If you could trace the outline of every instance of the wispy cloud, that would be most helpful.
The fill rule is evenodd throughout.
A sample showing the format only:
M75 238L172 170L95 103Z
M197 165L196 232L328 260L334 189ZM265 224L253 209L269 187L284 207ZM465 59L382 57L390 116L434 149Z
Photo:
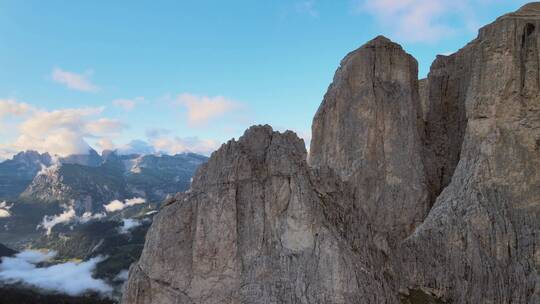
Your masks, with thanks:
M112 287L107 284L102 280L93 278L92 275L98 263L106 259L102 257L97 257L81 263L70 262L44 267L37 267L39 263L51 260L55 255L54 251L47 253L27 250L17 254L13 257L3 257L0 266L0 281L11 283L20 282L46 290L57 292L65 293L72 296L80 295L89 291L93 291L108 295L112 293Z
M312 17L319 17L319 12L316 8L316 0L305 0L296 3L296 8L297 12L302 13L308 14Z
M50 235L53 227L59 224L66 223L68 223L74 219L75 219L76 215L75 211L72 206L69 209L58 215L50 216L44 216L44 217L40 225L38 225L38 228L44 228L46 231L46 235Z
M20 103L13 99L0 99L0 119L6 116L14 115L17 116L21 116L28 113L33 110L34 110L34 108L28 104L24 103Z
M386 25L391 25L394 29L394 34L400 38L414 42L423 41L435 41L447 33L452 32L450 28L438 22L438 18L446 11L447 7L446 1L442 0L381 0L375 1L368 0L359 2L357 9L360 11L364 11L368 12L376 17L379 23Z
M122 210L128 207L137 205L142 204L143 204L147 201L145 199L136 197L138 198L127 199L123 202L119 200L115 200L110 202L109 204L103 205L106 211L110 213L110 212L114 212Z
M87 72L83 74L80 74L73 72L66 71L60 68L54 68L51 74L51 76L54 81L64 85L71 89L72 89L84 92L95 92L99 91L99 87L91 82L90 77L92 73L91 72Z
M136 105L144 101L144 97L135 97L137 98L127 99L117 99L112 102L114 106L121 108L126 111L130 111L134 109Z
M175 103L179 105L184 106L187 110L188 122L193 126L198 126L203 125L214 119L221 117L238 107L240 103L228 98L221 96L203 96L186 93L177 96Z
M361 13L367 13L373 15L378 21L380 25L388 30L398 39L411 42L435 42L461 31L472 31L476 30L478 25L473 12L476 4L485 0L457 0L453 1L441 0L356 0L354 3L354 11Z
M42 222L36 228L42 228L46 230L46 235L50 235L54 226L61 224L76 223L85 223L92 220L98 220L103 218L107 215L104 213L96 213L86 212L81 216L77 216L72 205L60 214L56 215L45 215L42 220Z

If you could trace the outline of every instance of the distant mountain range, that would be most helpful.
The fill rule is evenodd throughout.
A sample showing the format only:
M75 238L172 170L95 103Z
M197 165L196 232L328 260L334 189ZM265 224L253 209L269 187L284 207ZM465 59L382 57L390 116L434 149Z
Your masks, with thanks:
M37 174L42 168L50 166L52 162L51 156L47 153L41 154L35 151L27 151L18 153L11 159L0 163L0 199L13 199L18 197L32 181Z
M207 157L192 153L177 154L173 156L165 155L120 155L113 151L106 151L101 155L91 149L88 154L55 158L46 153L41 154L35 151L20 152L11 159L0 163L0 200L22 200L28 202L58 202L64 204L73 205L78 213L102 211L103 205L113 200L119 200L140 197L153 201L163 200L167 195L186 190L189 186L191 177L198 166L206 161Z

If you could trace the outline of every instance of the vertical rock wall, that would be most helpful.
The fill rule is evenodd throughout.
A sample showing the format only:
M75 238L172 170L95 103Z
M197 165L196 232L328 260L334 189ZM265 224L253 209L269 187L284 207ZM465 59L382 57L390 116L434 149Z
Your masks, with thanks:
M345 57L341 64L327 93L313 120L312 131L313 135L310 147L310 165L317 168L327 166L337 172L342 179L354 185L355 204L368 215L375 230L380 236L381 240L404 238L423 220L429 209L427 186L421 154L422 112L418 90L418 82L417 61L398 45L385 38L380 36Z

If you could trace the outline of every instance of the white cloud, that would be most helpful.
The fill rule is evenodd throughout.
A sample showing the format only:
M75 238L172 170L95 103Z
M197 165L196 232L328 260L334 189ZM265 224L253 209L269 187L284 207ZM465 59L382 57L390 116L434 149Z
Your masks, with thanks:
M93 291L108 295L112 294L112 287L107 284L102 280L93 278L92 276L97 264L106 258L101 257L97 257L81 263L70 262L44 267L38 267L37 263L48 261L54 257L55 252L44 253L37 251L24 251L12 257L3 257L0 266L0 280L9 283L21 282L39 288L51 291L59 292L74 296Z
M88 221L94 220L98 220L103 218L107 216L106 215L105 213L99 213L93 214L90 212L85 212L79 219L80 222L83 223L90 222Z
M37 112L19 126L20 132L33 136L39 136L51 130L64 129L72 130L75 132L80 133L85 130L86 122L84 122L84 118L101 114L104 109L102 106L97 108L79 108L48 111L41 110Z
M140 204L144 204L146 201L145 199L138 197L136 198L126 199L125 202L126 207L132 206Z
M184 106L187 110L188 122L192 125L196 126L205 124L211 120L220 117L238 107L239 103L230 99L220 96L208 97L210 96L202 96L185 93L177 96L176 104Z
M46 230L46 235L50 235L52 231L53 227L59 224L76 223L86 223L92 220L98 220L106 217L106 213L96 213L86 212L81 216L77 216L73 206L71 206L65 210L61 214L48 216L48 215L44 216L41 223L37 227L38 229L41 228Z
M6 218L11 216L11 213L7 210L3 209L0 209L0 218Z
M0 203L0 218L4 218L12 216L9 210L11 209L13 205L8 205L6 201L4 201Z
M23 103L9 102L9 108L5 102L4 109L16 109L20 113L28 113L23 119L13 122L16 126L14 134L14 138L11 142L0 145L0 154L4 157L16 151L29 150L36 150L40 152L47 152L61 156L66 156L72 154L87 154L90 148L85 139L92 139L99 143L112 145L111 137L118 136L127 126L118 120L101 117L105 107L63 109L51 111L37 109L30 107Z
M50 235L53 227L58 224L67 223L71 222L72 220L76 219L76 214L74 208L71 206L69 209L58 215L48 216L47 215L43 217L42 221L38 226L38 228L42 228L46 230L46 235Z
M123 202L118 200L114 200L109 203L110 204L103 205L106 211L110 213L111 212L119 211L124 209L128 207L140 204L145 204L146 200L142 198L134 198L130 199L127 199Z
M116 146L113 141L109 138L108 137L104 137L96 141L96 143L95 143L98 149L99 150L103 151L104 150L114 150Z
M112 102L114 106L121 108L126 111L130 111L139 103L143 101L144 101L144 97L135 97L137 98L129 99L117 99Z
M125 208L124 203L118 200L113 200L108 204L104 205L104 209L105 208L107 212L113 212L121 210Z
M128 233L133 229L142 225L141 221L134 219L123 219L123 224L120 228L119 226L119 232L123 234L127 234Z
M66 85L68 88L80 91L87 92L95 92L99 91L99 87L94 84L88 79L92 72L87 72L84 74L79 74L63 70L60 68L54 68L51 74L52 79L57 82Z
M6 201L2 201L0 204L0 208L2 209L9 210L13 207L13 203L12 205L9 205Z

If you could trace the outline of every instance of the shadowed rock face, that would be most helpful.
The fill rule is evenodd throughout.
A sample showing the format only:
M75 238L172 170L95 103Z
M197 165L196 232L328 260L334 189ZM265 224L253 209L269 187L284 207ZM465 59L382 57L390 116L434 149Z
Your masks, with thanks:
M152 223L140 261L132 266L122 303L410 303L540 303L540 73L540 3L533 3L481 29L479 37L455 54L436 58L427 79L418 84L416 61L396 44L383 37L378 37L347 56L342 62L314 119L309 167L303 142L291 132L279 133L266 126L251 127L239 140L224 144L198 172L189 191L168 202Z

